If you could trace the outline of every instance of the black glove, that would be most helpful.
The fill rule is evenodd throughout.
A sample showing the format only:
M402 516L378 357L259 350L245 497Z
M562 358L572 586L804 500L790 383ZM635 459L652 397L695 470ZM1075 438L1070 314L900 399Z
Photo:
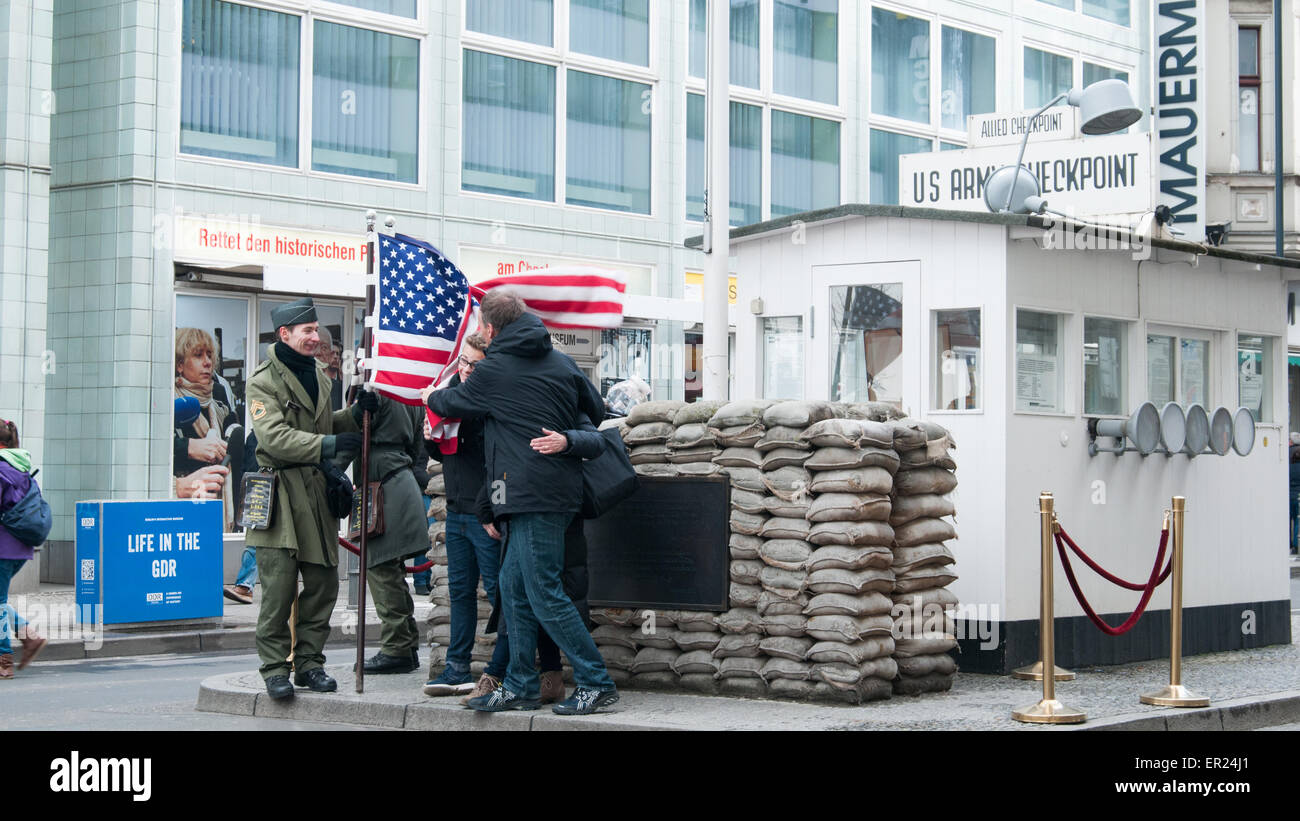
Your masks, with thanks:
M360 425L364 414L367 410L373 415L379 410L378 394L363 389L357 395L356 401L352 407L352 411L355 421Z
M360 452L362 448L363 440L362 434L349 432L345 433L335 434L335 455L347 452Z

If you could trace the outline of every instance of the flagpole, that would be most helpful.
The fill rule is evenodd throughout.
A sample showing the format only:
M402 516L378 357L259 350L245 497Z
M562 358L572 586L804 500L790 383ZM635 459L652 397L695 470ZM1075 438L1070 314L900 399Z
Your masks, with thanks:
M707 33L708 39L706 102L706 134L708 177L705 199L704 243L709 258L704 270L702 287L703 351L703 399L724 399L728 397L729 281L729 41L729 2L708 3Z
M367 546L369 498L369 459L371 414L368 410L363 412L360 480L360 516L358 602L358 624L357 635L355 689L357 693L364 693L364 654L366 619L367 583ZM366 212L367 238L366 283L366 309L364 314L362 348L364 352L366 368L370 368L373 360L370 318L374 310L377 240L375 229L376 213L372 210ZM363 389L365 384L365 375L363 371ZM386 224L391 223L393 218L388 218Z

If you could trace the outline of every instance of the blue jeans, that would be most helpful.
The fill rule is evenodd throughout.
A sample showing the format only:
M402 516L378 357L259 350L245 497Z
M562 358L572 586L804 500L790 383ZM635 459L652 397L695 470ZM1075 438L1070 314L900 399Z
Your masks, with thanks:
M23 559L0 559L0 654L10 654L12 651L10 639L17 634L18 629L27 624L26 620L21 617L13 607L8 604L8 592L11 580L19 571L27 560Z
M519 513L509 521L508 545L501 571L502 599L510 636L510 664L505 684L507 689L524 698L536 698L539 693L539 678L535 663L539 629L544 629L569 659L577 686L601 690L612 690L615 686L577 609L563 590L562 578L566 529L573 513Z
M493 601L497 594L500 543L489 536L474 515L448 511L446 523L446 539L448 563L448 578L451 615L450 640L447 656L447 665L457 672L467 673L470 669L471 655L477 623L477 585L480 575L489 601Z
M251 591L257 582L258 574L254 547L246 547L243 552L241 562L241 566L235 584L246 588Z

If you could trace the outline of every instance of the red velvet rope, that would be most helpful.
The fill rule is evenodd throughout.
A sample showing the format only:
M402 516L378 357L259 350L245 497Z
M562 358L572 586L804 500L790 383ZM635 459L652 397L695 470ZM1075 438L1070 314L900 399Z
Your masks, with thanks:
M1121 587L1135 591L1144 591L1147 585L1128 582L1108 572L1083 552L1058 523L1058 536L1064 540L1074 553L1092 569L1108 581ZM1158 579L1157 586L1165 581L1171 573L1172 567L1172 554L1168 563ZM1168 538L1168 529L1162 531L1162 541Z
M1158 584L1159 570L1163 561L1168 541L1168 530L1163 530L1155 562L1141 598L1136 608L1124 623L1117 627L1112 627L1099 617L1085 598L1078 584L1071 565L1060 532L1056 533L1055 538L1063 569L1076 598L1089 618L1099 630L1110 636L1122 635L1132 629L1139 620Z
M433 565L433 561L426 561L425 563L410 567L404 566L405 572L409 574L420 573L430 569ZM360 551L358 547L343 537L339 537L338 541L340 545L355 555L360 555Z

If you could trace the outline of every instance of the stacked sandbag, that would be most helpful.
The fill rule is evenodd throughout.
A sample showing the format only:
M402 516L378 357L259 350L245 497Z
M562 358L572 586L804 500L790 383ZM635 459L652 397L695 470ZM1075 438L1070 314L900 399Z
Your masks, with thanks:
M683 402L671 400L661 400L639 403L619 424L620 433L629 451L630 460L637 474L651 476L677 476L677 468L670 463L668 443L675 429L673 422L676 412L683 406Z
M833 695L853 703L888 697L896 670L891 655L894 649L890 594L893 588L892 553L893 530L888 523L893 478L900 461L893 449L893 431L884 423L864 418L868 413L860 409L852 419L833 414L854 412L854 407L828 407L828 412L809 415L809 423L797 437L810 452L802 467L808 472L809 503L804 514L808 527L807 542L811 551L805 562L807 601L801 612L807 618L806 633L811 640L805 654L810 679L822 688L811 695Z
M633 639L639 623L634 610L623 608L594 608L591 612L592 620L596 625L592 633L593 639L605 663L608 673L618 687L626 686L632 678L632 668L639 647Z
M669 690L676 689L679 680L674 669L681 652L674 638L675 611L664 610L658 611L640 610L635 612L634 629L631 638L637 650L629 668L631 675L629 684L632 688Z
M948 431L931 422L904 419L893 422L894 445L901 461L894 485L890 522L894 530L892 568L896 577L892 594L896 617L894 628L897 643L893 655L899 672L893 683L894 693L909 694L950 690L957 667L950 652L956 645L954 620L945 612L957 604L957 598L946 587L958 577L953 571L955 559L947 543L958 536L950 520L956 512L949 494L956 487L955 462L950 451L956 447Z
M707 424L712 415L726 403L717 401L699 401L681 406L673 416L673 431L668 441L668 461L677 468L680 476L709 476L719 474L722 468L712 462L721 452L714 433L709 430Z

